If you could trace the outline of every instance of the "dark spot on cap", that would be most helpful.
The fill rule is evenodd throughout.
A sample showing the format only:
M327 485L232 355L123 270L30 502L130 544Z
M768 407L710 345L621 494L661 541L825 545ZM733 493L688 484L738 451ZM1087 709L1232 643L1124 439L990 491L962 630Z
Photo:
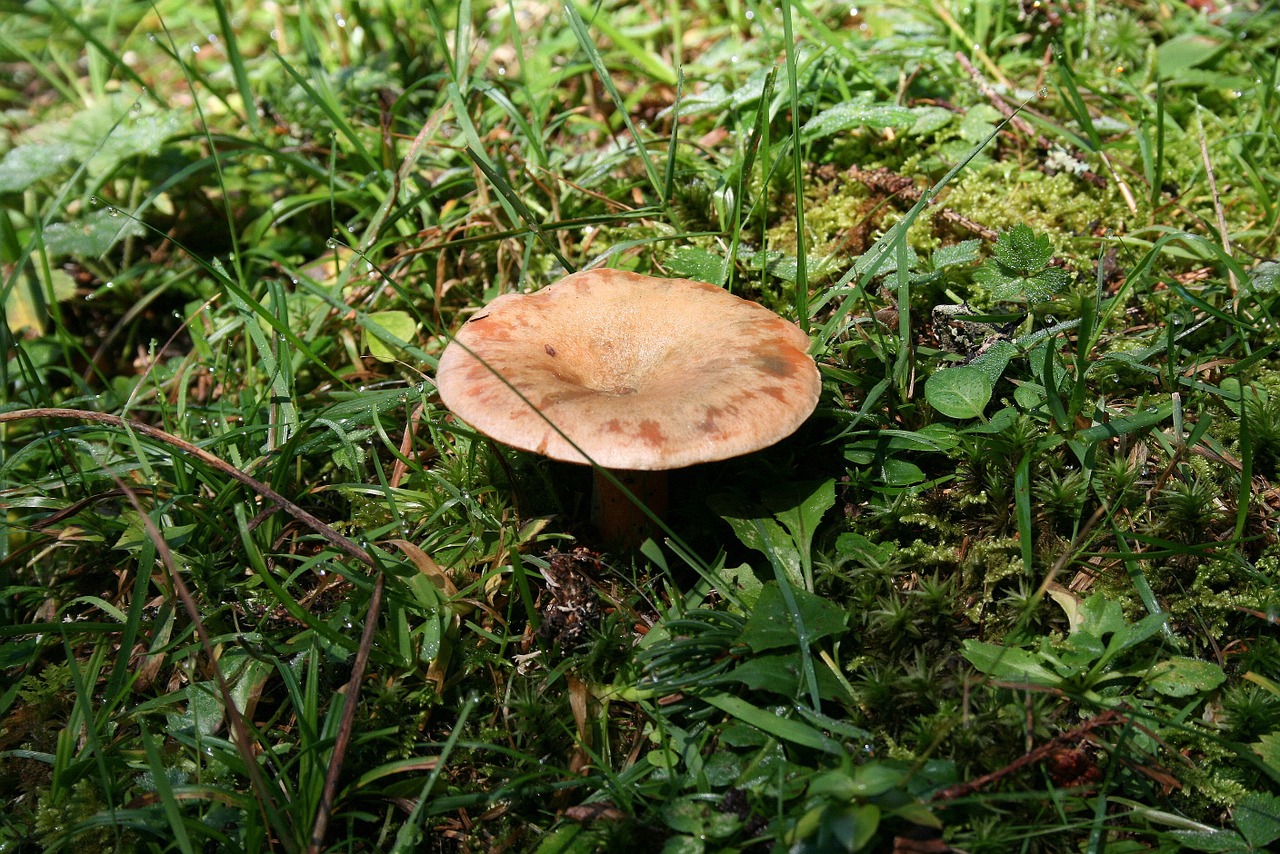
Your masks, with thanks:
M497 341L511 341L512 326L508 323L494 319L477 325L477 333L485 339ZM472 318L467 324L476 324L481 320L485 320L488 316L481 318Z
M556 355L556 351L554 347L549 344L544 344L544 350L548 355L553 357Z
M785 388L778 386L769 386L759 389L764 394L770 396L783 403L787 403L789 399Z
M714 406L708 406L705 410L705 416L702 422L697 425L697 429L706 433L717 433L722 432L717 425L716 420L725 410Z
M765 373L778 377L786 377L792 375L796 369L795 364L789 359L784 356L770 352L759 352L757 356L757 363L760 370Z
M637 438L649 445L657 447L666 443L666 438L661 431L659 421L645 419L639 422L637 434Z

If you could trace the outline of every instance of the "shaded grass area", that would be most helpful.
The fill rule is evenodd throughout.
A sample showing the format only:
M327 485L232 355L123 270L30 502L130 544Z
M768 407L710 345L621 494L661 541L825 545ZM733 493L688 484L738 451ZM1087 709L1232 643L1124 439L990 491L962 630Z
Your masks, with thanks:
M1280 650L1275 629L1280 396L1276 359L1277 14L1267 6L908 4L862 9L826 4L380 4L205 7L114 2L0 5L0 271L4 291L0 581L0 846L6 851L69 850L888 850L1262 850L1280 836ZM431 376L449 334L489 299L598 264L710 282L765 304L808 330L825 383L818 412L796 435L761 453L674 473L668 531L631 554L604 549L588 526L590 472L494 446L441 408Z

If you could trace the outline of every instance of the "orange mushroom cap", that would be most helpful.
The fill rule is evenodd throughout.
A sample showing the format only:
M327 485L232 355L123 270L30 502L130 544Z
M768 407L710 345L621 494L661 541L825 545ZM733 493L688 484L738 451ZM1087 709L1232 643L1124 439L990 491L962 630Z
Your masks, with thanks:
M797 327L767 309L710 284L682 279L663 279L608 268L575 273L532 294L506 294L495 299L468 320L442 354L437 371L437 387L445 405L481 433L510 446L573 463L594 462L607 469L662 470L729 458L766 447L793 433L817 406L820 376L808 352L809 338Z

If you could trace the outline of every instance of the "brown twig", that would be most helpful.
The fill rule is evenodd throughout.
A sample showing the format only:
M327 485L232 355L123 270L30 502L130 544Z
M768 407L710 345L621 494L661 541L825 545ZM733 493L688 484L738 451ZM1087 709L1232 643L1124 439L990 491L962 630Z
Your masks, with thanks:
M883 168L867 170L854 166L847 169L847 174L870 188L914 204L922 197L923 191L915 186L911 179ZM959 226L990 242L998 236L996 231L948 208L942 207L937 209L937 215L946 221Z
M1048 139L1041 135L1024 119L1020 117L1015 109L1007 103L1004 99L987 80L983 74L972 64L964 53L956 52L955 57L988 102L997 110L1016 128L1025 135L1034 140L1039 147L1048 149L1051 145Z
M317 811L308 849L309 854L318 854L321 850L333 807L338 782L346 752L349 746L360 685L368 660L380 608L384 585L384 577L380 572L376 578L367 613L359 647L344 697L344 704L331 759Z
M929 801L950 801L969 795L1022 769L1045 759L1056 750L1067 744L1078 741L1094 730L1108 726L1127 725L1131 722L1118 712L1110 709L1102 712L1094 718L1030 751L1000 769L972 780L952 786L935 793Z

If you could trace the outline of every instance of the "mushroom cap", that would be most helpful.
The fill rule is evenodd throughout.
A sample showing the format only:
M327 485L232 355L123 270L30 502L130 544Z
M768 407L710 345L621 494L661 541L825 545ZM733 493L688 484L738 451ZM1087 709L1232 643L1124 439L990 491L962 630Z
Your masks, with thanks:
M735 296L714 285L683 279L663 279L608 268L576 273L531 294L506 294L496 298L466 322L438 360L437 387L445 405L478 431L504 444L575 464L593 462L607 469L662 470L729 458L766 447L794 432L816 407L820 388L819 371L808 353L809 339L799 328L760 305Z

